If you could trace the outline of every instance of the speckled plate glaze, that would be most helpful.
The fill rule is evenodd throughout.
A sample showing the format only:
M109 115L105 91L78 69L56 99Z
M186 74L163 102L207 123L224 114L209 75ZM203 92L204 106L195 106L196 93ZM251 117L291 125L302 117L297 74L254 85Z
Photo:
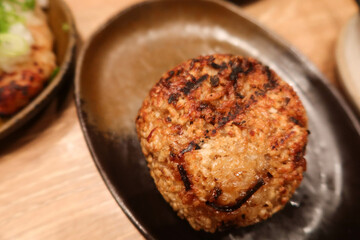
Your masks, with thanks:
M309 61L272 33L255 23L241 12L238 7L223 1L204 0L200 1L149 1L133 6L117 15L96 32L83 49L77 66L75 90L78 113L84 134L94 160L107 186L122 209L143 235L149 239L354 239L360 237L360 222L357 216L360 211L360 173L360 126L350 109L339 94ZM308 169L301 185L285 208L268 220L250 227L234 229L213 234L193 230L187 222L178 218L158 192L148 171L135 131L135 117L142 102L151 87L160 77L163 72L190 58L211 53L230 53L255 57L272 68L286 81L292 85L301 98L308 113L311 133L306 156L308 164Z
M16 114L8 118L0 118L0 139L3 139L10 134L22 126L37 114L40 110L44 108L55 95L57 91L64 81L73 79L75 67L75 53L77 41L76 31L72 15L65 3L61 0L51 0L47 9L46 12L51 30L54 36L54 49L57 59L57 64L59 67L59 72L33 100Z

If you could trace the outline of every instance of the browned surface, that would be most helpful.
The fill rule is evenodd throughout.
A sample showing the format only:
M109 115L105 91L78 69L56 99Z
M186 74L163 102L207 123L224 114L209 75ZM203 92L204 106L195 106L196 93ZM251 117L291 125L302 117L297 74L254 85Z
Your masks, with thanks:
M74 105L70 96L68 101L64 104L60 111L56 110L56 104L47 109L45 113L37 118L37 122L31 123L21 137L13 139L8 144L1 146L0 161L0 239L141 239L141 236L118 207L106 188L93 163L85 143L78 123ZM246 12L274 31L278 33L313 61L320 70L334 83L336 82L334 72L334 46L341 27L356 11L355 3L351 0L304 0L300 2L296 0L261 0L245 7ZM114 0L72 0L67 0L74 14L80 33L86 40L92 32L111 15L137 1L129 0L120 1Z
M307 140L307 118L303 107L298 97L291 87L279 78L276 73L253 59L227 55L211 55L189 60L168 71L151 90L144 102L136 121L138 135L152 175L159 190L180 216L187 219L193 228L213 232L224 225L247 226L266 219L283 207L302 180L302 172L307 168L303 156Z

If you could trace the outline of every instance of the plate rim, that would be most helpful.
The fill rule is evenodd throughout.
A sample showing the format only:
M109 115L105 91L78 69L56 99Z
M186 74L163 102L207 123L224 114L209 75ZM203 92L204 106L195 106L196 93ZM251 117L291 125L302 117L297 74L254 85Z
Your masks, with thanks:
M83 66L83 62L86 54L90 46L97 37L113 24L116 20L132 10L156 3L167 2L167 0L148 0L133 4L119 11L112 16L93 32L83 46L78 56L76 66L74 86L74 94L77 114L86 143L96 167L106 186L117 203L128 218L144 237L148 239L155 239L137 220L117 192L116 188L112 183L106 173L94 150L85 122L86 117L82 109L83 103L80 94L81 70ZM355 114L343 97L340 93L315 66L310 60L292 45L284 39L280 37L277 33L271 30L246 13L238 6L230 2L214 0L197 0L200 2L210 2L218 5L234 13L249 22L269 38L278 43L299 61L306 68L322 82L342 108L344 111L346 116L349 120L359 136L360 136L360 123L357 119ZM193 0L182 0L185 1L190 2Z

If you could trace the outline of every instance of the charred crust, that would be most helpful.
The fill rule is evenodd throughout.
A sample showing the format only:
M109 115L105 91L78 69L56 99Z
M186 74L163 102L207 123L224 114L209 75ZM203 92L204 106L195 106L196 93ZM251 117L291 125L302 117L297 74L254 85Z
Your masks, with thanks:
M279 85L278 84L272 73L272 72L268 66L265 66L264 69L265 73L267 77L268 83L264 85L265 89L269 89L270 90L275 88Z
M253 64L250 62L248 62L248 66L247 70L243 73L246 75L247 75L253 71L254 69Z
M224 125L228 122L229 122L229 118L230 119L227 115L227 117L222 117L218 124L219 128L220 127Z
M289 120L295 124L300 126L301 128L302 126L302 125L299 120L294 117L289 117Z
M174 93L170 95L168 99L168 103L170 104L175 103L178 101L179 95L178 93Z
M209 75L207 74L206 74L202 76L197 80L196 81L196 87L198 87L201 83L207 79Z
M186 82L185 87L183 87L180 91L184 93L185 95L189 95L192 90L194 90L200 86L202 82L206 80L207 79L209 75L207 74L206 74L202 76L198 79L194 81L196 82L192 82L190 81Z
M183 182L185 189L185 191L189 191L191 188L191 183L189 179L186 171L183 166L184 165L178 164L177 167L179 173L181 177L181 179Z
M206 201L206 203L205 204L211 207L217 211L224 212L232 212L238 209L245 203L249 200L252 195L256 192L264 185L265 185L265 182L261 177L254 186L247 190L245 196L237 201L234 205L218 205L218 204L214 202Z
M216 187L215 187L212 192L212 196L214 200L217 200L220 195L222 194L222 190L220 188Z
M199 108L198 106L199 111L203 111L202 110L207 108L210 106L206 103L200 103Z
M280 108L279 114L285 117L285 123L287 127L294 127L288 117L293 116L306 126L306 118L301 116L303 112L297 97L292 91L274 72L256 61L233 57L231 62L227 62L226 69L222 71L223 62L221 57L213 61L214 57L202 57L187 62L174 69L174 75L178 75L180 67L184 67L182 75L169 81L169 88L158 85L151 97L155 97L154 106L146 107L158 110L157 99L162 101L166 104L161 106L160 112L161 125L172 120L168 116L174 117L172 123L165 124L167 128L172 128L176 122L180 123L183 128L185 139L189 137L188 142L182 143L180 148L172 149L168 160L171 164L172 172L181 189L183 184L187 192L183 191L180 195L181 199L185 195L192 195L196 197L195 192L190 190L197 190L195 182L204 178L200 175L195 177L187 161L194 157L198 157L196 150L203 146L204 141L217 135L236 137L240 129L247 129L242 134L257 135L256 127L260 124L252 121L245 123L247 119L258 113L256 107L267 109L272 107ZM276 178L281 178L273 168L269 173L266 169L260 177L248 183L248 189L243 189L241 194L233 196L232 201L225 201L226 190L220 181L208 189L209 184L204 190L208 197L201 203L207 214L215 211L222 216L229 216L243 205L250 205L251 197L264 185ZM295 132L303 137L296 138L294 146L290 146L289 156L292 166L301 166L305 160L300 150L303 144L297 142L306 140L305 128ZM269 152L268 147L277 148L286 141L283 129L266 138L270 141L263 146ZM164 110L163 106L179 112L179 116L183 121L175 121L175 116L171 116L168 111ZM261 161L276 161L278 152L271 152ZM274 88L271 97L277 105L273 106L266 96ZM286 106L290 102L296 111L289 110ZM239 218L250 220L251 216L240 215ZM170 76L170 71L162 78L162 85L165 78ZM155 134L166 134L165 128ZM248 141L257 141L264 138L253 138ZM182 104L172 104L180 99ZM189 65L196 70L189 72ZM211 72L209 76L203 75L206 71ZM200 131L194 131L195 126L199 127ZM263 189L261 189L254 198L261 194ZM222 128L228 124L236 126ZM261 128L264 124L260 120ZM145 149L149 148L145 142ZM140 120L138 125L144 123ZM275 94L277 99L273 99ZM172 136L177 135L172 132ZM284 145L285 149L289 145ZM221 223L217 222L217 227Z
M194 89L195 83L191 82L187 82L185 85L185 87L183 87L180 91L184 93L186 95L188 95L192 89L193 87Z
M176 154L171 151L170 152L170 157L171 159L175 159L176 158Z
M176 76L178 76L182 73L184 69L180 68L180 70L179 68L176 74Z
M227 64L224 62L223 61L221 65L217 64L214 62L210 62L209 65L213 68L218 70L221 69L226 69L227 68Z
M269 82L273 81L272 80L272 74L269 67L267 66L264 67L265 73Z
M244 125L246 122L244 119L243 121L239 122L232 122L233 125L240 126Z
M211 76L210 78L210 82L212 87L217 87L219 84L219 78L216 74L215 76Z
M285 97L285 101L284 99L285 103L285 105L288 105L289 101L290 103L290 98L289 97Z
M244 96L240 93L236 92L235 94L237 98L243 99L246 97Z
M190 63L189 70L192 70L195 64L196 63L201 61L198 59L192 59Z
M200 146L193 141L187 146L187 147L180 152L181 155L186 154L184 153L191 152L193 150L199 150L200 148Z
M189 147L187 147L180 152L181 155L186 154L184 153L191 152L193 150L194 146L193 147L193 142L192 142L187 146Z
M238 74L244 72L243 68L240 66L234 66L236 67L232 67L232 71L229 77L230 80L235 82L237 80L238 76Z
M167 81L168 81L174 76L175 72L173 71L169 71L168 73L168 77L164 80Z

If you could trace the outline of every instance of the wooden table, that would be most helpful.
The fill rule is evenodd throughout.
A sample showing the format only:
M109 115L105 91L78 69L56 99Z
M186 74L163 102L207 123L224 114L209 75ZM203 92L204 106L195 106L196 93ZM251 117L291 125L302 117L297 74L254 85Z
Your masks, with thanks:
M77 117L71 91L71 89L62 93L62 97L56 98L49 107L15 136L10 137L8 143L0 145L0 239L79 239L141 239L142 237L120 209L104 184L92 160L82 134ZM331 82L337 86L335 71L334 49L341 27L357 10L355 2L351 0L258 0L241 6L246 13L277 33L291 43L315 63ZM115 13L141 0L66 0L73 12L82 39L86 40L94 30Z

